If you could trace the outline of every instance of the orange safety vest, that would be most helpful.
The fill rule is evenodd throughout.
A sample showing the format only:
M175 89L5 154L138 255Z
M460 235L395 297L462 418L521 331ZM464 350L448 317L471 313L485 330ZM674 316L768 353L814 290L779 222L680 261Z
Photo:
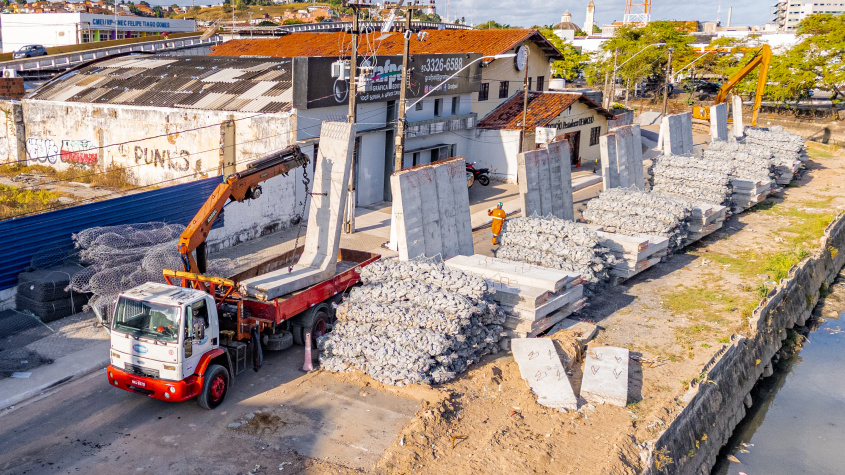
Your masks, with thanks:
M492 232L494 236L498 236L501 233L506 216L506 212L501 208L498 208L488 211L488 216L493 216L492 225Z

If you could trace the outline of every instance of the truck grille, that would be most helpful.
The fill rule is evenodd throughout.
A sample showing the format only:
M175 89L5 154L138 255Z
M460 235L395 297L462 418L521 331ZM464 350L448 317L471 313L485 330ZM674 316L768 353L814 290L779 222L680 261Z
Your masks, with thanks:
M154 369L144 367L130 364L127 363L125 366L125 371L132 374L158 379L159 377L159 371Z

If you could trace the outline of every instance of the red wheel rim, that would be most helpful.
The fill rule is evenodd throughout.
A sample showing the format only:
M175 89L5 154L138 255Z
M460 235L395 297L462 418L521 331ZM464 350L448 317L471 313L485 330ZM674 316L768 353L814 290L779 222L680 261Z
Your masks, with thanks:
M222 375L218 375L211 381L210 390L210 395L212 400L216 402L220 400L223 396L225 391L225 387L226 383Z
M321 319L315 322L313 334L314 332L314 337L318 337L327 334L326 327L327 329L325 320Z

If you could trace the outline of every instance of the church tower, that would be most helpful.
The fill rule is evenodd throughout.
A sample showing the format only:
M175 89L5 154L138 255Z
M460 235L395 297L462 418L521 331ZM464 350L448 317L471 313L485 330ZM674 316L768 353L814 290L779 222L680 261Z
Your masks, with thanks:
M595 7L593 0L590 1L587 7L586 18L583 31L589 36L593 34L593 27L595 23L594 21Z

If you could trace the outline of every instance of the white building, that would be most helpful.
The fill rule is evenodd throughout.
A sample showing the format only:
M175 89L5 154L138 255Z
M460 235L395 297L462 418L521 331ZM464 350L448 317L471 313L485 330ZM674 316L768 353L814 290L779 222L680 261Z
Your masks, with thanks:
M820 2L817 0L783 0L776 3L773 7L772 16L772 20L781 30L790 31L796 29L800 21L813 14L826 13L840 14L845 13L845 0Z
M156 35L162 33L191 32L196 30L196 22L191 20L167 19L135 16L91 14L87 13L52 13L50 14L0 14L0 39L2 43L3 52L11 52L30 44L40 44L47 47L65 46L83 43Z

